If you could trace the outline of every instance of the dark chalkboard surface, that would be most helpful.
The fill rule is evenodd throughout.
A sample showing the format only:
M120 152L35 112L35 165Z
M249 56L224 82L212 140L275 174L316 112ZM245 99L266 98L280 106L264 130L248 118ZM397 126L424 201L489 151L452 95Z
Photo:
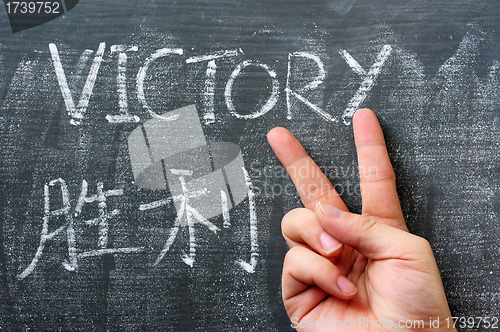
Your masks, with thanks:
M0 330L41 331L283 331L292 330L281 302L280 285L281 266L287 247L281 236L280 221L284 214L302 203L266 141L266 132L277 125L287 127L295 134L329 177L351 210L359 213L361 204L355 151L350 120L357 107L373 108L381 121L396 174L402 206L410 231L430 240L439 265L453 316L500 316L499 260L500 208L500 2L496 0L395 0L387 1L349 0L123 1L66 1L65 13L45 23L14 33L9 21L7 5L0 10Z

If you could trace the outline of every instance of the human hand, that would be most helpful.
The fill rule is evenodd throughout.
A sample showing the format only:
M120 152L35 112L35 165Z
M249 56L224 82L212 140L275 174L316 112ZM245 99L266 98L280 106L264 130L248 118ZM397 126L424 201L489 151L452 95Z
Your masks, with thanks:
M404 220L397 194L395 176L386 148L383 134L375 114L370 110L364 109L357 112L352 120L358 159L362 205L362 215L349 213L344 203L329 181L291 133L283 128L274 128L268 134L269 143L294 182L305 208L297 208L286 214L282 221L283 236L291 248L285 258L282 277L283 301L293 327L300 331L342 330L373 331L392 331L402 329L424 331L455 331L436 262L429 244L425 239L409 233Z

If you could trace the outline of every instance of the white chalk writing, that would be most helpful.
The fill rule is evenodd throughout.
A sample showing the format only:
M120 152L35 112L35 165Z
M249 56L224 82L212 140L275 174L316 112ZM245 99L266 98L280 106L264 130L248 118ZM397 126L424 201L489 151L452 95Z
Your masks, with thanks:
M111 48L111 53L118 52L118 64L117 85L119 101L120 115L107 115L106 118L110 123L130 123L139 122L140 118L136 116L129 115L128 108L128 100L126 86L126 76L127 54L124 52L134 52L138 51L138 47L134 46L130 47L123 45L112 45Z
M62 66L57 46L52 43L48 45L52 56L52 59L56 74L68 113L71 118L71 123L74 125L80 124L81 120L82 120L88 106L89 102L100 66L102 61L105 48L105 43L100 44L97 52L91 67L77 107L76 108L74 102L66 77L65 72Z
M275 71L271 70L268 66L259 62L247 60L238 65L231 75L231 76L226 85L225 94L225 98L227 107L233 116L242 119L254 119L263 115L270 111L276 104L278 100L279 92L279 83L277 79L277 75ZM268 100L262 108L257 112L245 115L239 114L236 110L232 100L232 90L234 83L236 79L240 74L242 70L249 66L256 66L261 68L265 70L269 75L272 79L272 91L271 95Z
M224 98L227 109L231 115L239 119L250 120L264 116L277 105L280 95L280 84L277 72L268 65L255 60L246 59L238 63L227 80L224 91ZM288 54L288 61L285 88L287 118L292 121L293 115L292 99L296 99L322 118L330 122L338 122L338 118L323 109L317 102L313 103L308 95L315 92L323 85L327 75L324 63L319 56L308 52L296 52ZM77 125L83 120L104 54L105 43L101 43L92 64L77 107L75 106L57 48L55 44L50 44L49 47L58 81L72 124ZM270 95L267 101L257 101L264 105L248 114L243 114L235 105L233 101L234 86L237 79L249 65L264 70L269 76L271 80L271 88ZM235 50L222 50L211 54L188 56L184 61L187 66L207 62L205 81L201 92L203 108L201 109L203 122L208 125L215 123L215 115L216 81L218 66L216 61L245 56L241 49ZM339 52L341 56L358 76L362 78L361 85L349 102L342 116L345 124L349 125L354 112L359 108L368 96L392 50L391 45L384 45L370 69L367 73L352 56L345 49ZM119 113L115 115L107 114L106 119L111 123L135 123L140 122L140 117L131 114L128 106L127 85L127 62L130 54L139 50L138 46L112 45L110 55L117 54L117 76L116 80L118 97ZM146 98L145 87L148 71L153 63L161 58L178 57L186 56L184 50L180 48L162 48L151 54L140 68L136 78L136 91L138 100L145 110L154 118L170 121L176 119L161 114L152 109ZM317 73L304 86L294 86L294 64L296 60L310 62L307 66L309 72Z
M350 124L352 118L354 114L360 107L368 95L368 94L373 87L378 76L379 75L384 64L392 52L392 47L389 45L385 45L377 57L375 62L367 73L363 69L350 54L343 50L339 52L356 74L361 76L363 79L359 89L349 103L342 117L346 125Z
M139 71L137 77L137 95L143 106L153 117L168 121L173 120L177 118L177 116L163 116L159 115L152 110L149 106L146 100L144 90L144 81L148 70L151 64L159 58L164 57L171 55L183 55L183 49L176 49L164 48L157 51L151 56L147 58L143 66Z
M303 92L315 89L324 82L327 74L323 63L319 57L315 55L303 52L297 52L293 54L289 54L288 68L286 88L285 90L286 94L287 108L287 117L290 121L292 119L291 102L291 96L293 96L309 107L312 110L327 120L332 122L336 122L337 120L329 114L324 111L319 107L308 100L303 96ZM308 84L297 91L294 91L291 87L292 57L301 57L312 60L316 63L319 72L317 76Z
M74 216L70 213L71 207L71 202L69 192L66 183L62 178L50 181L44 188L44 212L42 230L40 238L40 242L36 253L30 264L22 273L18 275L18 279L24 279L34 271L43 254L43 251L47 242L66 230L67 243L68 247L68 259L61 263L68 271L75 271L78 267L78 258L83 258L104 255L104 254L135 253L141 252L145 249L141 247L123 248L107 248L108 244L108 220L119 214L118 208L109 213L107 211L107 197L118 196L123 196L123 190L119 189L104 191L104 186L102 182L97 183L97 194L87 197L88 185L85 180L82 182L81 193L75 208ZM79 217L84 204L94 203L95 201L98 205L98 217L83 222L90 226L97 225L99 228L99 235L97 243L98 250L79 252L76 245L76 240L74 218ZM50 188L60 185L62 201L62 207L55 210L51 210L50 199ZM65 223L54 231L49 234L50 219L64 215Z

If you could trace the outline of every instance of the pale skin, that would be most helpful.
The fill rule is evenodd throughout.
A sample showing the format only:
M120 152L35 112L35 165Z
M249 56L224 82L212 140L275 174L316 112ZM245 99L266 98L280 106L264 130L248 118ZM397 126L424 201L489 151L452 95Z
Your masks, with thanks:
M268 140L276 155L288 172L298 191L305 208L297 208L287 213L282 220L282 233L290 248L285 258L282 277L282 288L284 305L294 327L299 331L322 331L319 326L311 327L311 321L350 321L334 331L390 331L403 330L399 326L372 326L368 324L349 326L352 318L364 317L374 322L392 321L396 325L401 321L423 321L426 325L407 329L422 331L455 331L439 272L431 247L425 239L409 233L405 223L396 189L396 178L387 151L382 131L376 116L371 110L361 109L353 117L353 127L358 159L362 205L362 215L350 213L330 182L319 169L295 137L285 128L274 128L268 134ZM435 325L439 317L440 327ZM446 318L451 325L447 327ZM428 323L434 321L433 327Z

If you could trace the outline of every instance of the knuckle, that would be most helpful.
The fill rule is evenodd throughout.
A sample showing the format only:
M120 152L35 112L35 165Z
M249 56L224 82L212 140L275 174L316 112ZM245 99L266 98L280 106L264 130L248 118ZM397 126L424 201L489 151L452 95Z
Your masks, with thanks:
M424 238L418 236L416 237L418 242L417 243L418 247L421 248L422 251L425 251L432 252L432 248L428 240Z
M282 233L285 238L291 235L296 234L303 234L309 228L314 226L315 218L315 214L311 211L304 208L297 208L288 212L283 218L281 222L281 227Z
M315 183L310 184L305 188L301 188L300 196L302 197L302 201L305 206L311 202L318 201L330 194L332 191L332 186L330 182L325 180L325 181L321 180L319 184Z
M286 213L282 219L282 226L287 226L291 223L305 211L302 210L306 210L303 208L296 208Z
M302 255L303 253L304 248L301 246L295 246L290 249L286 254L284 260L284 265L290 267L291 265L295 265Z
M377 221L374 220L364 216L362 216L359 221L356 225L357 229L355 230L360 233L364 233L372 231L377 225L378 224Z
M360 168L360 181L367 182L377 182L389 180L387 181L395 181L396 179L395 174L392 168L382 169L381 171L378 167L372 166L370 167Z
M356 246L359 246L361 242L362 237L363 234L367 234L373 231L374 231L378 224L375 220L369 218L364 216L361 216L358 221L352 224L352 231L355 235L356 233L357 241Z
M314 237L318 236L321 231L321 227L318 222L315 215L310 215L305 218L302 221L303 224L300 231L300 235L302 239L310 244L311 244L310 241L312 241Z
M314 272L318 274L318 275L327 274L332 274L332 269L333 263L326 259L320 259L322 258L318 256L318 260L317 258L314 262Z
M298 209L294 209L285 214L282 219L281 224L281 228L283 236L286 238L288 233L290 232L290 229L296 217L297 212L295 211Z

